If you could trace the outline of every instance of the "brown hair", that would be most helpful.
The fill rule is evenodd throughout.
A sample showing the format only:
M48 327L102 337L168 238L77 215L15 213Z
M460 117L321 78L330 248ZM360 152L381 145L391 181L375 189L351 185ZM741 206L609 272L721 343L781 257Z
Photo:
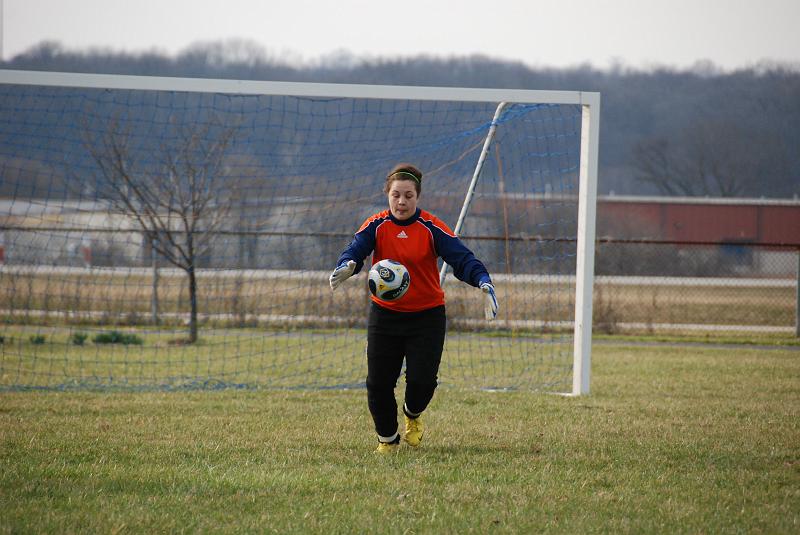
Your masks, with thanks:
M423 174L418 168L408 163L399 163L393 167L387 176L384 187L384 193L387 194L391 188L392 182L396 180L410 180L414 182L417 195L418 197L421 193L421 185Z

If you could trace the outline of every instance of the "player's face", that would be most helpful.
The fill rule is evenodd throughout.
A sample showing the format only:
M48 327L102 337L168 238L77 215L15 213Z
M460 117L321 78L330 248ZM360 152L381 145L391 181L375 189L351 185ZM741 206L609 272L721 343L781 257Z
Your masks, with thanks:
M404 220L414 215L417 207L417 194L414 182L410 180L394 180L391 185L388 195L388 202L391 213L397 220Z

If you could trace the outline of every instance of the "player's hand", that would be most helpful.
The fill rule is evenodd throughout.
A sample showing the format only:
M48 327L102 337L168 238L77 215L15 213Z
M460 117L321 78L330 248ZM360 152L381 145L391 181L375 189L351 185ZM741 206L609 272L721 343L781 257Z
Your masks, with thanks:
M352 260L343 263L336 267L329 277L330 286L333 291L345 280L351 276L355 270L356 262Z
M495 319L498 311L498 304L494 287L492 283L488 282L482 282L479 287L485 295L485 307L484 305L485 318L487 321L491 321Z

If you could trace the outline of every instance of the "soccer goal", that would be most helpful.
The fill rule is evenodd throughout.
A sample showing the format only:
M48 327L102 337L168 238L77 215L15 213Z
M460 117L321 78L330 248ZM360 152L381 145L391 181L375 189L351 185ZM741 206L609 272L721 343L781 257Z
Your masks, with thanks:
M589 392L595 211L600 95L581 92L295 83L11 71L0 71L0 389L59 388L167 389L233 387L262 388L346 388L363 386L366 374L365 327L368 294L364 272L331 293L326 277L363 218L387 206L381 189L386 172L397 162L411 162L425 173L420 205L445 220L488 267L496 286L501 310L495 323L482 320L483 294L442 271L449 325L439 380L443 387L558 392L578 395Z

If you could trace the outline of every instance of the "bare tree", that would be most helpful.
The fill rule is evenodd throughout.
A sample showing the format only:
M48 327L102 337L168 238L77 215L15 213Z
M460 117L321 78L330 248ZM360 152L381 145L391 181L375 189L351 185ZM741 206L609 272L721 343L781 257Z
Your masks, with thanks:
M763 167L759 157L768 146L767 140L753 132L746 132L732 122L696 122L678 138L671 140L657 138L638 143L634 150L634 164L638 180L656 187L661 193L672 196L711 196L734 197L746 194L748 184L757 183Z
M171 122L168 128L171 132L163 138L173 141L149 149L133 148L131 128L122 127L118 120L112 120L101 134L92 134L89 128L84 128L86 148L99 167L98 194L110 203L112 210L133 220L141 229L145 237L167 261L186 272L190 302L189 343L197 342L198 335L197 263L199 258L210 250L212 237L224 224L230 213L235 195L232 188L228 188L222 170L222 162L234 136L235 129L218 124L214 120L202 125L183 126ZM153 159L142 158L142 152L153 154Z

